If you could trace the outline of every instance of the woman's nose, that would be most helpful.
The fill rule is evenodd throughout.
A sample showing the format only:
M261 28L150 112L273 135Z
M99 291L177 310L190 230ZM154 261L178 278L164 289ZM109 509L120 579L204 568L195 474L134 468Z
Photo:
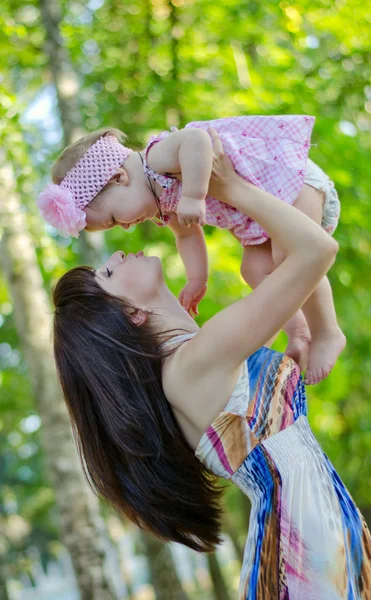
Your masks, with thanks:
M111 267L122 262L125 258L125 253L122 251L116 251L110 258L107 262L107 266L110 267Z

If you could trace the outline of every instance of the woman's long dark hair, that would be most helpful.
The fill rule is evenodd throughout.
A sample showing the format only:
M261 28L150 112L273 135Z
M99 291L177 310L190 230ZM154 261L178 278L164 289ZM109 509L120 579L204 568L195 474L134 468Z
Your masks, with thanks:
M222 489L216 486L216 480L195 456L180 430L162 388L162 361L169 352L161 349L158 335L153 332L148 324L135 325L127 315L130 304L104 291L96 281L93 270L88 267L78 267L68 271L58 282L52 296L56 308L54 320L54 351L58 374L69 412L76 441L85 474L94 491L142 528L151 531L161 539L182 543L197 551L211 552L220 541L222 510L220 504Z

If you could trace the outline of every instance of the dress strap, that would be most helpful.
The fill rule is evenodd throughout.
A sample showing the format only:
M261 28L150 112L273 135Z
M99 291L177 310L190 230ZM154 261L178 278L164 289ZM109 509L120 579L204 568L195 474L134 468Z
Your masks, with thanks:
M188 332L188 333L176 335L166 341L160 346L165 347L176 342L182 342L192 338L193 336L197 334L197 332Z

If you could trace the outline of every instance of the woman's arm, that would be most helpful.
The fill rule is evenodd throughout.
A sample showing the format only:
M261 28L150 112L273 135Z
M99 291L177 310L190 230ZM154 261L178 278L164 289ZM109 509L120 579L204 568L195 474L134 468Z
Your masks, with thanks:
M220 312L206 323L195 338L188 343L187 354L193 368L201 372L213 365L218 369L226 369L226 374L238 368L244 360L274 335L304 303L333 263L338 249L338 244L311 219L293 207L245 181L236 174L228 157L224 155L220 141L216 132L212 131L215 155L210 192L221 200L234 206L259 223L284 253L286 258L277 269L268 276L251 294Z

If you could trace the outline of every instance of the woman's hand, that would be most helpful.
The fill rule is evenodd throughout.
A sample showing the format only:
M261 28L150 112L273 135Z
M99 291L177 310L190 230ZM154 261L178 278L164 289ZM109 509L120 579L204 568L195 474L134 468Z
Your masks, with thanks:
M212 171L209 184L208 194L215 197L223 202L228 203L231 196L229 188L235 179L238 176L230 159L224 152L221 140L216 130L209 127L208 132L211 138L213 145L213 156Z

